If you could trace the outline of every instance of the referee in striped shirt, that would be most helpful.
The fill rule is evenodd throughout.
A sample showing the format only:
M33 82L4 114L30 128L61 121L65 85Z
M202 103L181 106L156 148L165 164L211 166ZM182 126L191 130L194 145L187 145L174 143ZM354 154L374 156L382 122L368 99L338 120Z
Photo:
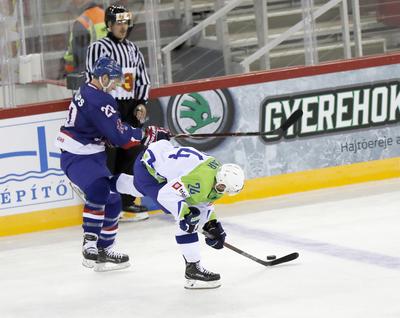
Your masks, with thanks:
M147 72L143 56L136 45L126 38L133 27L133 16L124 6L118 5L110 5L105 12L105 23L108 30L107 36L99 40L92 43L87 50L86 65L86 80L90 81L92 77L93 66L99 57L106 56L111 58L116 61L121 65L125 80L123 84L114 91L112 95L117 101L122 120L128 123L134 127L142 127L147 115L146 105L148 100L150 85L150 81ZM130 150L125 150L120 148L108 150L108 165L112 173L116 174L121 173L132 174L132 168L134 161L139 153L143 150L141 145ZM148 219L148 214L144 212L148 209L143 206L134 204L134 197L126 195L122 195L122 211L127 212L140 213L132 220Z

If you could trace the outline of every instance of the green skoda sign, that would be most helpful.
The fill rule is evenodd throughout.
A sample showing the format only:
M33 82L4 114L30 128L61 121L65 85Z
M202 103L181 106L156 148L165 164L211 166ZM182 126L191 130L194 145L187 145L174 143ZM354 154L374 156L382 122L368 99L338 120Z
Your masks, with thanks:
M188 95L188 99L183 100L181 106L187 108L187 110L181 110L179 113L179 119L190 118L194 123L194 125L187 128L186 130L190 133L195 133L200 129L214 123L216 123L222 118L219 116L213 117L209 104L206 99L197 93L192 93Z
M189 93L172 97L169 101L167 115L169 128L174 134L183 133L193 134L200 133L214 133L229 132L234 120L234 108L232 98L228 90L224 89L210 91ZM196 138L176 139L179 143L185 146L193 146L200 150L207 150L215 147L223 141L222 138Z

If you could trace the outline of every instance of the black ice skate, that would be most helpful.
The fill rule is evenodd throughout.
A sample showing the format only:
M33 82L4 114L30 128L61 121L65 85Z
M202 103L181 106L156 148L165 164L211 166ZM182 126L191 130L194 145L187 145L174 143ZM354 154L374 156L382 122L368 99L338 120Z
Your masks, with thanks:
M85 233L84 236L82 251L83 257L82 265L89 268L93 268L96 262L98 257L97 240L97 234Z
M105 248L98 248L98 255L96 263L94 270L99 272L117 270L126 268L130 266L129 260L129 256L125 254L115 251L112 246Z
M187 289L208 289L217 288L221 286L220 279L220 275L216 273L211 272L205 269L201 266L199 261L192 263L186 262L186 266L185 277L187 279L186 283L184 287Z

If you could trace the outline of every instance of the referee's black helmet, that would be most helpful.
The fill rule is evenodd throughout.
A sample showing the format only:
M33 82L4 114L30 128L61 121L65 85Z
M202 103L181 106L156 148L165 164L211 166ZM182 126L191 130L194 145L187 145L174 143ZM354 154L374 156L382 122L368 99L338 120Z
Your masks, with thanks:
M111 22L111 24L118 23L123 23L127 22L129 27L132 27L133 21L133 14L127 10L124 6L120 5L111 5L106 9L105 14L105 22L107 29L109 26L109 22Z

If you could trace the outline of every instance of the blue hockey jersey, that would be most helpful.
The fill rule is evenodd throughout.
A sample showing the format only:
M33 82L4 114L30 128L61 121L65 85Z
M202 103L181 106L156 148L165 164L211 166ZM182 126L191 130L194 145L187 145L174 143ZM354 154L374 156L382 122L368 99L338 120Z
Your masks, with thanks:
M134 128L129 125L122 122L118 110L118 105L114 98L109 94L96 88L93 84L89 83L81 86L80 88L74 95L69 106L68 116L64 125L61 127L56 139L56 146L71 153L85 155L101 152L105 150L105 142L107 141L114 145L127 149L139 144L143 136L142 130L138 128Z

